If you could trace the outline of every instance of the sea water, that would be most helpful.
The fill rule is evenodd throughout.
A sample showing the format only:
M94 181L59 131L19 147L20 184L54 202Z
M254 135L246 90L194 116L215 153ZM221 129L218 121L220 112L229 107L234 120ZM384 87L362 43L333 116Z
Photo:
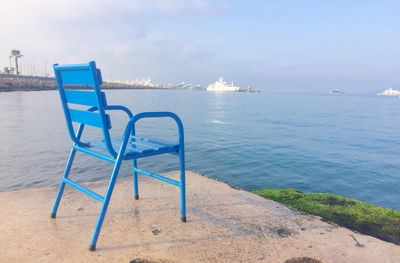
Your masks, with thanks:
M195 91L153 90L106 90L108 103L128 106L133 112L150 111L174 111L182 118L185 128L187 168L224 181L233 186L249 190L261 188L293 188L307 192L325 192L338 194L391 208L400 209L400 98L378 97L374 95L332 95L324 93L278 92L246 93L218 93ZM71 143L66 128L57 91L0 93L0 190L4 191L24 188L57 185L61 178ZM109 178L113 165L78 153L70 177L80 182ZM171 120L141 120L137 127L137 134L150 134L176 140L176 127ZM138 166L158 172L178 170L178 159L172 155L140 159ZM113 136L121 136L128 119L123 113L111 112ZM120 176L131 176L131 162L124 162ZM84 140L101 136L94 128L87 130Z

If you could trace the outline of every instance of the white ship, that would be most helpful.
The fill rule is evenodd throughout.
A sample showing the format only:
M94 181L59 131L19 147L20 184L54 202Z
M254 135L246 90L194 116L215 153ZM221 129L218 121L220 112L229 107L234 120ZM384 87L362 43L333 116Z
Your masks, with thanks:
M386 89L383 91L379 93L376 94L379 96L400 96L400 90L396 90L391 88L387 88L389 89Z
M236 92L240 91L240 87L238 86L234 86L233 83L229 85L226 82L221 76L217 81L209 85L208 84L207 91L223 91Z

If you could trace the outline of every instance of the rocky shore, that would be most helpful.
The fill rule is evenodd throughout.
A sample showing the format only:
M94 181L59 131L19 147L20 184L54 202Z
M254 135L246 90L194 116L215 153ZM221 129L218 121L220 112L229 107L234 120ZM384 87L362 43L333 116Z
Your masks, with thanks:
M18 76L12 75L0 74L0 92L25 91L55 90L56 90L56 82L54 78L27 76ZM149 89L149 87L116 83L112 83L104 82L102 85L102 89ZM84 89L88 88L84 86L75 87L75 88ZM160 88L151 88L154 89L162 89Z

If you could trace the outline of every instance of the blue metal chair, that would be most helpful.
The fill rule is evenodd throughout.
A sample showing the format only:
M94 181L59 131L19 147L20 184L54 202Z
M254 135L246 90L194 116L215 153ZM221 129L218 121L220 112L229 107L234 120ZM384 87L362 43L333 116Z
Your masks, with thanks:
M90 250L94 251L112 194L122 161L127 160L133 160L133 175L134 195L135 199L139 199L138 180L138 173L143 174L176 186L180 188L181 221L186 222L185 174L184 139L183 124L178 116L171 112L144 112L133 115L128 108L118 105L107 105L105 93L100 88L102 81L100 70L96 68L95 61L86 64L60 65L55 64L53 67L69 134L73 142L65 169L51 213L51 218L55 218L61 199L65 185L67 184L102 203L102 205L90 244ZM68 178L76 151L84 153L114 164L114 168L105 195L102 196ZM178 143L167 141L152 137L140 136L135 135L135 123L141 119L154 117L171 118L175 121L178 129L179 137ZM179 156L180 162L180 181L175 180L137 167L137 159L166 153L173 153ZM110 137L111 122L107 111L114 111L114 110L126 112L130 119L121 138L115 139ZM103 136L102 140L93 142L82 142L81 138L85 125L87 125L101 129ZM86 85L94 88L89 91L66 89L65 85ZM89 106L88 110L73 109L73 105ZM75 132L73 123L79 123L78 127Z

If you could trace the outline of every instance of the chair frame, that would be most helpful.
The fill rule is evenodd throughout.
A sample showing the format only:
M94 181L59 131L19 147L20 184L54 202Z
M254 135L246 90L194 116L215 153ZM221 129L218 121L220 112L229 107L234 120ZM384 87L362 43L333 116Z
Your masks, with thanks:
M133 186L134 198L138 201L139 195L138 174L142 174L179 187L180 193L181 221L186 223L186 197L185 174L184 131L182 122L176 114L171 112L142 112L134 115L128 108L120 105L107 105L105 93L101 91L100 86L102 82L100 70L97 69L94 60L86 64L61 65L55 64L53 67L65 117L69 134L73 142L65 168L54 203L51 214L51 218L56 218L57 213L64 190L66 184L84 193L90 197L102 203L101 208L91 240L89 250L95 251L97 242L118 175L121 165L124 160L132 160ZM178 132L178 143L174 149L161 150L148 152L126 152L127 147L131 139L135 140L135 124L140 120L148 118L170 118L176 123ZM81 152L108 162L114 164L114 166L105 195L103 196L69 179L70 171L77 151ZM138 169L137 159L158 155L165 153L173 153L179 156L180 170L180 179L179 181L142 169ZM122 142L119 149L114 149L109 131L111 125L107 111L121 111L127 114L130 119L125 128ZM91 146L80 141L85 125L95 126L102 129L105 144L108 154L104 154L96 151L91 150ZM63 86L67 84L71 84L88 85L94 87L94 92L86 91L66 90ZM92 106L86 111L75 110L69 108L68 103ZM76 134L72 122L80 122Z

